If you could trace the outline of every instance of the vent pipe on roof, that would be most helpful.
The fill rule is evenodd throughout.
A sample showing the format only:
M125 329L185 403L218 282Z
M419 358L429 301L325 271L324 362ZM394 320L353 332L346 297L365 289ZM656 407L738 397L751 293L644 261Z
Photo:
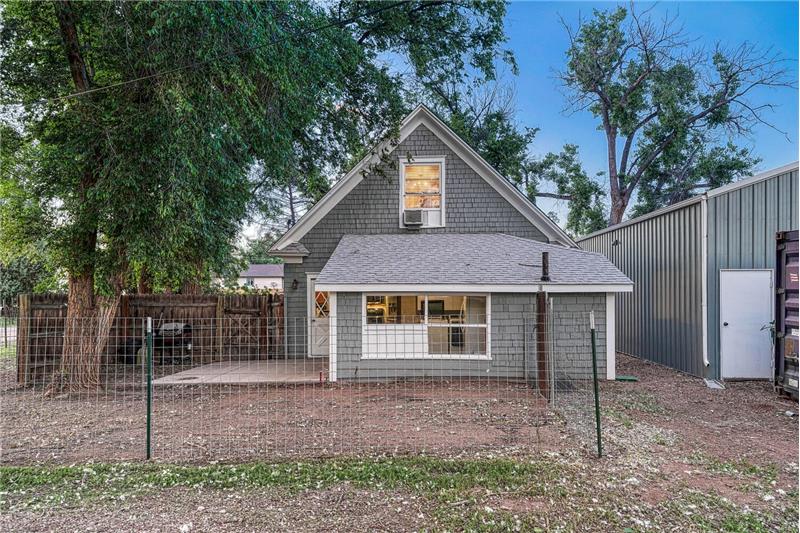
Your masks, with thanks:
M542 254L542 273L540 281L545 282L550 282L549 269L549 252L545 251Z

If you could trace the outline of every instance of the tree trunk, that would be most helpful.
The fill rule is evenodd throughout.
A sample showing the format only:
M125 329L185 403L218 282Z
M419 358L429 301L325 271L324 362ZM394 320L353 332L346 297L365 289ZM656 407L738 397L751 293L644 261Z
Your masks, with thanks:
M613 226L621 222L627 207L628 200L625 196L618 193L617 195L612 194L609 225Z
M137 289L137 294L150 294L153 292L152 283L152 279L147 265L142 265L138 278Z
M196 278L194 279L184 281L181 287L180 293L190 295L197 295L202 294L203 290L202 284L198 282Z
M98 387L101 382L101 359L104 354L117 305L117 297L96 299L94 290L95 258L98 228L96 212L89 201L91 190L96 184L95 168L101 167L101 155L95 152L94 168L89 164L78 184L76 192L79 199L78 207L74 215L73 256L82 265L69 272L67 314L65 322L60 372L53 377L48 393ZM91 86L89 71L82 53L78 35L78 17L71 2L67 0L56 3L56 13L67 60L75 87L80 92L89 90Z
M610 124L610 120L604 115L604 128L606 133L607 143L607 154L610 190L611 202L611 207L609 225L614 225L620 223L627 207L627 197L626 199L623 188L620 183L616 155L616 151L617 129Z
M94 285L93 272L86 271L80 274L70 274L67 313L65 320L62 355L60 370L51 383L47 394L95 388L102 384L101 375L102 359L106 352L106 347L118 304L118 297L106 298L96 298L94 294Z
M294 186L293 188L294 179L290 177L290 181L287 187L287 191L289 212L289 217L287 225L287 229L291 229L296 223L296 212L294 198Z
M204 286L202 281L205 277L204 266L205 266L204 261L200 260L194 262L195 270L194 275L189 279L184 280L181 286L180 294L185 294L198 295L203 293Z

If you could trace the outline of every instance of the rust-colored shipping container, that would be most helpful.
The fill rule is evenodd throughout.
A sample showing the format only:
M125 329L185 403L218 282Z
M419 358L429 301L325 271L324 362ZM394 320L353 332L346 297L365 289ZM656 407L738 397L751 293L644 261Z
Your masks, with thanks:
M798 348L800 344L800 327L798 309L798 267L799 263L798 248L798 231L789 231L776 233L776 293L775 300L776 304L775 323L775 385L783 393L797 398L798 392Z

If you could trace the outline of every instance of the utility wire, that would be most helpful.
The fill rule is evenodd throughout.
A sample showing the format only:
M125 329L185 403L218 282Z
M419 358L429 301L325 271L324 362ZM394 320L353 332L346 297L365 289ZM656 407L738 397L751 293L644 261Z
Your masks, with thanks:
M407 3L405 0L381 6L382 7L342 20L324 24L284 39L273 39L266 43L244 48L216 56L206 60L194 62L155 73L135 78L58 97L38 100L40 103L53 102L70 99L128 85L193 68L203 67L213 62L246 53L257 49L276 44L283 40L291 38L309 35L335 27L344 27L364 17L375 15L388 10L393 9Z

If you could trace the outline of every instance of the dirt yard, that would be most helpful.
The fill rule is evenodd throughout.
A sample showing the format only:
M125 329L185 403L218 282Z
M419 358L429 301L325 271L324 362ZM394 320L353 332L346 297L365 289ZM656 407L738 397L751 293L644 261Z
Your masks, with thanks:
M152 421L152 456L156 461L205 464L211 461L229 462L390 455L473 456L477 453L511 455L524 455L545 450L557 450L569 435L557 415L550 411L545 400L524 384L493 381L454 381L308 385L242 386L220 385L164 386L154 387ZM3 464L68 464L91 461L135 461L145 459L146 396L140 385L94 393L66 394L47 399L41 390L9 390L1 407L2 423L0 434ZM580 397L584 412L591 410L591 398L585 390Z
M43 439L25 433L53 418L52 400L20 401L20 394L4 394L2 408L3 464L47 463L33 468L3 467L0 488L0 529L10 531L90 530L200 531L281 530L316 531L411 530L542 531L798 531L798 404L777 397L767 383L732 383L724 390L707 390L702 381L633 358L619 357L617 373L638 376L639 382L602 383L604 458L594 458L586 439L578 439L557 419L545 418L540 405L515 388L466 389L454 383L457 394L440 387L420 387L387 403L387 390L378 388L294 390L305 409L285 418L287 396L261 406L241 397L216 394L199 403L194 394L162 406L161 420L192 405L191 415L157 429L155 445L159 464L117 463L140 458L141 429L133 426L133 414L140 406L133 399L112 413L115 430L100 430L100 415L70 399L57 414L73 426L66 433L51 424L54 434ZM173 438L192 428L209 428L209 416L221 409L234 411L241 427L234 432L223 426L206 432L195 443ZM293 462L213 464L224 450L233 452L223 460L248 460L268 448ZM348 459L347 447L367 446L367 436L374 446L362 459ZM242 429L266 431L257 421L269 417L273 430L248 437ZM342 423L332 427L322 415L335 408ZM297 458L310 452L335 458L298 462ZM99 449L79 450L87 441L112 457L92 455ZM24 450L33 447L39 455L31 458Z

